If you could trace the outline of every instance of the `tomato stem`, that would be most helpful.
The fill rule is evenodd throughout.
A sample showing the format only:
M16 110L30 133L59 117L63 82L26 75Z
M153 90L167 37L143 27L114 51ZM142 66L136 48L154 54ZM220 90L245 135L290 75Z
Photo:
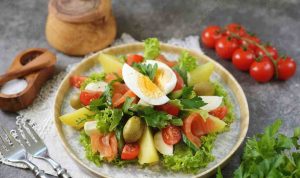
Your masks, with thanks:
M275 79L279 78L278 77L278 67L277 62L267 50L264 46L260 44L255 41L245 38L244 38L237 34L230 32L230 34L231 36L241 40L245 40L247 42L253 44L257 47L261 49L267 56L268 57L271 59L271 63L272 62L275 69Z

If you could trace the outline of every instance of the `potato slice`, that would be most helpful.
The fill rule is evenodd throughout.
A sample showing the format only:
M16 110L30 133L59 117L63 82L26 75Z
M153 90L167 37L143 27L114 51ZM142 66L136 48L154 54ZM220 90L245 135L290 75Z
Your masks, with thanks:
M87 117L92 115L95 113L84 107L73 112L60 116L59 119L65 124L74 127L76 129L81 129L88 120L87 121Z

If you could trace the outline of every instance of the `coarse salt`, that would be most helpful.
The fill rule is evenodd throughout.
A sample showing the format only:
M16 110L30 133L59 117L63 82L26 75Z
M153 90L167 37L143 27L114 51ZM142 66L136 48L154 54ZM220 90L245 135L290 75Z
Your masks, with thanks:
M28 84L26 80L24 79L13 79L15 80L11 80L5 83L1 88L0 93L2 93L8 95L16 94L21 92L26 88Z

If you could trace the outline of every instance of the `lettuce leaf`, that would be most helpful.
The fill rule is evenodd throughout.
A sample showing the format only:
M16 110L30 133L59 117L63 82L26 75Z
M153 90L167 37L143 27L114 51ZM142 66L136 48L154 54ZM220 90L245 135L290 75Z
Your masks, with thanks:
M84 147L86 156L87 159L92 162L98 166L100 166L102 162L103 161L98 153L93 153L91 147L90 139L88 135L84 132L86 131L81 131L80 136L80 144Z
M155 59L160 53L160 43L158 39L156 38L149 38L144 41L144 58L147 59Z
M216 134L210 134L206 136L201 138L202 146L196 151L182 143L182 142L176 145L175 146L174 155L172 156L164 156L163 159L163 166L169 170L171 170L177 172L181 171L187 173L196 173L198 172L200 168L202 168L206 167L209 163L215 159L211 152L214 144L213 144L216 138Z
M123 114L122 110L118 109L110 109L106 108L106 109L99 112L95 115L95 118L97 122L97 127L101 133L106 133L114 131L116 127L117 127L123 116Z
M193 70L197 67L197 59L190 55L187 51L183 51L180 56L178 60L179 62L179 67L180 69L184 69L185 71L189 72Z

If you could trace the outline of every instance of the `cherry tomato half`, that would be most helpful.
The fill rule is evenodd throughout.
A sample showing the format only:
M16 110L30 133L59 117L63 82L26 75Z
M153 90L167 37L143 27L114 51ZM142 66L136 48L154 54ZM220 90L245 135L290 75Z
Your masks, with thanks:
M269 58L265 57L264 57L260 60L262 61L254 61L251 66L250 69L250 73L251 77L255 79L257 81L262 83L267 82L272 79L272 78L274 74L274 67L272 63Z
M172 67L176 65L178 63L175 61L171 61L167 60L165 56L164 55L160 55L155 59L157 60L164 63L170 67Z
M229 24L224 28L226 28L226 32L224 32L228 35L230 35L232 33L236 34L242 37L243 36L246 34L246 30L245 29L241 24L235 23L231 23Z
M132 63L138 63L143 62L144 59L143 56L135 54L128 54L127 56L126 63L131 66L134 64Z
M169 114L174 116L178 116L178 115L180 111L179 107L178 107L171 103L167 103L165 104L156 106L155 109L160 110L158 111L163 111Z
M181 90L184 86L184 82L182 78L178 73L179 72L174 71L175 75L176 73L177 82L175 88L174 87L173 91Z
M267 51L273 58L275 61L278 57L278 53L277 49L272 46L268 45L266 46L265 47ZM262 49L257 47L255 52L256 56L256 57L260 57L260 56L264 57L266 56L268 57Z
M216 26L208 26L202 31L201 35L201 39L204 45L209 48L214 48L217 41L219 39L222 37L221 28L222 27Z
M232 58L232 62L235 67L240 70L244 71L248 71L252 63L253 63L255 59L255 55L253 50L243 47L242 48L238 48L238 49L234 51Z
M171 125L167 126L166 128L162 129L162 136L165 143L169 145L173 145L177 143L181 140L181 133L179 127Z
M99 98L102 94L102 93L98 91L94 91L85 90L81 91L80 96L80 101L82 104L86 106L90 104L90 102L94 100Z
M221 106L209 112L209 114L210 114L222 120L227 114L228 110L226 106Z
M71 76L69 80L69 81L71 85L72 86L78 88L80 88L82 83L88 78L84 76L74 75L75 76Z
M226 36L225 36L221 38L216 42L216 44L215 48L217 55L221 58L230 60L232 56L234 51L239 47L238 42L239 41L235 38L230 37Z
M121 159L126 160L131 160L135 159L138 155L140 150L140 148L139 144L135 143L127 143L129 144L125 144L125 146L123 148L121 155Z
M290 57L283 57L279 59L277 64L278 66L278 79L282 80L286 80L293 76L295 74L296 70L296 62Z

